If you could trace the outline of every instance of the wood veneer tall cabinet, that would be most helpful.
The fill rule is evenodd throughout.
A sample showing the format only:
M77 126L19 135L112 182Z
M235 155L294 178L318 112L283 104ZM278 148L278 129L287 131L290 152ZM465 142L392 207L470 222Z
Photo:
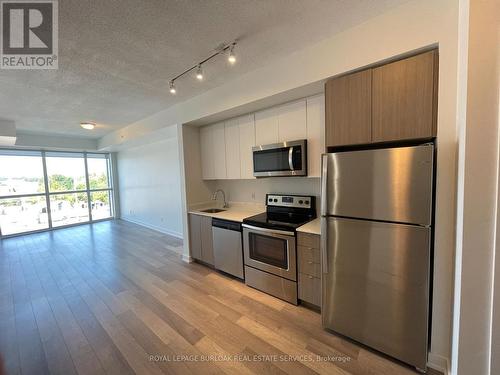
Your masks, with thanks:
M326 127L326 147L385 142L403 140L432 138L436 136L437 107L438 59L437 49L423 53L377 67L330 79L325 85Z
M325 133L327 146L333 146L359 144L367 143L371 142L371 121L372 70L370 69L328 80L325 86L325 120L326 126Z
M372 94L372 141L376 142L411 139L428 138L436 135L437 85L437 50L428 52L391 63L373 69Z

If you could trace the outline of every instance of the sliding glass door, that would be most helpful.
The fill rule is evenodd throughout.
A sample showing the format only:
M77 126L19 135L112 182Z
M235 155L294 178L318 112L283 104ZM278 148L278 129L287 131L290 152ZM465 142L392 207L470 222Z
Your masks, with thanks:
M0 150L0 235L5 236L106 219L113 217L112 202L112 189L109 154L61 152L5 150Z

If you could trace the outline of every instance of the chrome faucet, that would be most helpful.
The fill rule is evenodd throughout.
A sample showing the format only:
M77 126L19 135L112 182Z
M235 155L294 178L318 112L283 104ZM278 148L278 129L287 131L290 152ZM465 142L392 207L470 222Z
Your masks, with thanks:
M225 192L221 189L217 189L213 194L211 199L215 201L216 199L217 201L217 195L220 191L222 193L223 197L224 205L223 203L223 208L228 208L228 203L226 201Z

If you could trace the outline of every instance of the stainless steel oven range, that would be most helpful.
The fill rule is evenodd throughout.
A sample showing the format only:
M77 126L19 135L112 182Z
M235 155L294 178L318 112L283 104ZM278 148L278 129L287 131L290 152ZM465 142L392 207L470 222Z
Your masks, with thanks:
M294 304L298 304L297 295L297 262L296 239L296 229L316 217L315 202L315 196L305 196L277 194L267 194L266 199L266 212L243 220L243 238L245 273L245 284Z

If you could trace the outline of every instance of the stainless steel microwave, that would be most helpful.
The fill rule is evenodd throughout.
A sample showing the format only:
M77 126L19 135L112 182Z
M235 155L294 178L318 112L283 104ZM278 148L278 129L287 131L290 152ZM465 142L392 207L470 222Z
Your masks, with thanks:
M256 146L252 148L253 154L253 163L254 171L253 175L256 177L291 176L307 176L307 140L299 140L293 141L266 145Z

